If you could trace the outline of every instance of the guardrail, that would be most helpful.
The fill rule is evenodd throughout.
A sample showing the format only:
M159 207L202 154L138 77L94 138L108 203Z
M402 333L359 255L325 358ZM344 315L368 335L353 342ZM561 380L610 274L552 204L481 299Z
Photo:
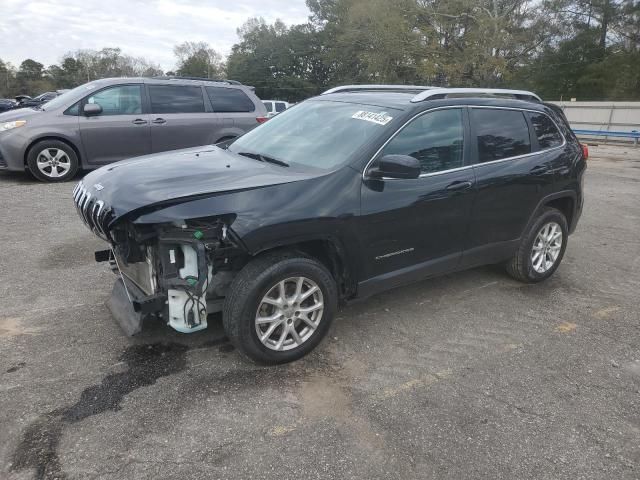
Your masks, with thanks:
M599 136L607 138L608 137L629 138L633 139L634 143L634 147L638 147L638 142L640 138L640 131L634 130L630 132L619 131L615 131L605 130L607 131L599 130L572 129L575 134L579 136Z

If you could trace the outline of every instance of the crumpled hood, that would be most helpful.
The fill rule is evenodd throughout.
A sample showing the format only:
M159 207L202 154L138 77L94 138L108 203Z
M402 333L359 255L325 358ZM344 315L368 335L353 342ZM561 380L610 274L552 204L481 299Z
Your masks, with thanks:
M244 157L214 146L206 146L154 154L119 162L102 167L86 175L82 181L85 188L94 198L104 201L105 205L112 209L114 220L136 210L161 204L174 204L200 196L216 195L221 193L298 181L321 175L306 173Z

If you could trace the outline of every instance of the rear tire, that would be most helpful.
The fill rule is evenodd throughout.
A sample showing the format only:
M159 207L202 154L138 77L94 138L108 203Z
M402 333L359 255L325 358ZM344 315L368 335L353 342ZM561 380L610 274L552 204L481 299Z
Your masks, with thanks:
M272 253L258 257L246 265L233 280L223 306L223 323L225 331L231 342L237 349L256 363L267 364L280 364L297 360L314 349L326 334L334 317L337 306L337 288L333 277L325 267L314 259L295 253Z
M41 141L32 146L27 157L27 165L32 175L37 179L44 182L63 182L72 179L77 173L79 166L78 158L74 150L67 144L58 140L51 139Z
M568 225L565 216L555 208L547 207L538 216L522 238L518 249L506 266L507 272L515 279L525 283L537 283L549 278L556 270L561 262L566 248L568 236Z

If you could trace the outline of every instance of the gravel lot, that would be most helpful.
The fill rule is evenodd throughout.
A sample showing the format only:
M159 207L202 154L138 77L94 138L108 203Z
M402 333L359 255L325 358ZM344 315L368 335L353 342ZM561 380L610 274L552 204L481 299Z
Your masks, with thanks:
M0 173L0 479L60 478L239 479L534 479L639 479L640 467L640 148L591 147L585 210L558 273L543 285L519 285L493 266L447 276L389 292L342 309L326 341L303 361L277 368L256 367L241 358L226 341L218 320L209 331L184 337L161 325L134 339L124 337L104 306L115 278L106 266L93 263L93 251L104 246L79 221L71 201L72 183L53 185L38 184L24 175Z

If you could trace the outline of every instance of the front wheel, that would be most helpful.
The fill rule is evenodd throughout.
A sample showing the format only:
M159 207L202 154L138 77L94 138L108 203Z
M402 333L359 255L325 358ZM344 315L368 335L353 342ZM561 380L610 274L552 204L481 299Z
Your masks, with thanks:
M250 359L262 364L277 364L289 362L302 357L315 348L326 334L334 317L337 306L337 289L333 277L323 265L311 258L291 253L265 255L252 261L243 268L233 281L223 309L223 321L225 330L231 342Z
M563 257L566 248L568 236L568 227L566 218L559 210L549 207L544 210L533 223L522 239L518 249L513 257L507 264L507 271L513 278L526 283L534 283L542 281L551 276L558 267Z
M67 144L61 141L52 139L39 142L30 149L27 159L27 164L32 175L39 180L46 182L59 182L66 181L74 177L79 167L78 157L72 148Z

